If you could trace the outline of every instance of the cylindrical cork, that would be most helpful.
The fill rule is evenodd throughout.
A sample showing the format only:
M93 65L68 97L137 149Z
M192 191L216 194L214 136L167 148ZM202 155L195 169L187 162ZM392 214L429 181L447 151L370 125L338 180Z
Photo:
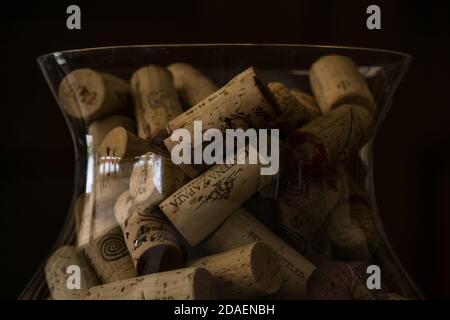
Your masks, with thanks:
M103 283L107 283L135 277L136 273L134 265L130 257L125 243L123 237L121 229L117 226L101 235L93 236L90 241L79 248L83 253L86 259L95 271L97 275Z
M142 155L134 166L130 180L130 192L134 203L142 203L150 207L157 205L171 194L188 182L188 177L181 168L174 165L171 160L154 153L150 152Z
M217 299L217 290L214 277L205 269L193 267L188 268L159 273L133 278L91 288L87 294L86 299L91 300L191 300L208 300Z
M88 133L92 136L92 143L94 152L97 151L105 136L112 130L117 127L123 127L128 131L132 133L136 133L136 128L135 121L127 117L119 115L112 115L95 121L91 123L88 129Z
M96 161L104 161L108 162L115 159L133 159L134 157L142 155L148 152L162 153L162 150L148 142L148 141L140 138L122 127L117 127L108 133L103 140L99 148L97 156L98 160Z
M186 63L175 63L168 66L168 70L172 73L175 86L181 98L187 107L187 109L195 105L219 89L213 82L198 70L191 65Z
M271 122L270 127L275 128L279 128L283 137L287 136L292 131L302 126L310 121L318 115L311 112L309 108L302 104L300 100L295 97L290 91L290 90L281 83L277 82L273 82L268 84L268 85L282 111L281 115Z
M167 136L167 132L166 128L169 121L180 115L183 111L176 92L171 73L167 69L153 65L149 65L138 70L132 75L131 82L131 88L135 109L135 116L137 124L138 134L142 139L153 140L158 143L162 142L162 139Z
M179 116L169 122L169 126L170 132L179 128L186 128L193 137L194 129L194 120L202 122L203 129L215 128L225 132L226 129L235 128L267 128L271 120L280 114L281 110L272 94L260 79L252 67L239 74L226 85ZM164 142L169 152L179 142L167 138ZM195 145L202 143L197 141Z
M130 210L133 204L133 200L129 191L127 190L126 190L118 197L116 203L114 207L114 215L117 223L123 230L123 226L126 220L130 215L131 214Z
M258 241L262 241L268 244L274 249L277 254L281 271L282 285L279 291L270 297L285 299L302 299L306 298L306 286L307 280L314 269L314 265L281 239L249 213L242 208L239 208L207 239L203 242L202 246L211 253L217 253L243 246Z
M348 264L336 261L330 261L319 265L315 271L311 275L308 281L308 298L315 300L371 300L375 299L371 292Z
M216 165L198 177L189 182L158 205L164 213L188 242L193 246L197 244L205 238L213 231L229 216L248 199L254 194L272 181L272 176L264 175L260 173L261 165L257 164L220 164ZM249 162L247 157L245 163Z
M333 166L333 164L346 158L350 155L355 154L371 137L373 126L373 118L367 110L357 105L343 105L314 119L303 127L292 132L287 139L288 146L292 148L294 155L301 161L301 165L306 169L307 168L315 174L321 174L328 168Z
M290 90L291 94L298 100L301 105L308 109L311 114L312 114L313 118L320 116L322 112L314 97L298 89L294 89L296 88Z
M312 262L316 264L329 260L333 257L328 233L326 227L326 220L329 213L347 193L347 186L346 177L341 170L334 168L324 176L317 178L299 169L294 170L284 176L280 183L280 189L277 201L278 208L277 214L281 237Z
M75 118L82 118L85 120L91 121L107 115L126 112L130 105L130 87L126 82L119 78L109 74L104 73L100 73L90 69L78 69L66 75L60 84L59 89L59 99L69 115Z
M362 187L359 186L353 179L349 177L349 195L348 199L349 213L352 221L358 225L363 231L366 238L369 251L372 252L378 247L381 241L381 232L378 226L381 223L373 210L368 196Z
M192 266L205 267L217 280L218 291L220 299L244 299L253 298L277 292L281 285L282 281L280 269L276 253L270 246L262 242L257 242L223 252L215 255L203 257L188 264Z
M130 209L130 215L125 221L122 228L126 244L135 265L138 275L148 274L180 268L184 265L185 259L185 255L177 238L175 231L169 222L160 211L158 207L150 207L140 204L135 204Z
M343 202L345 203L338 204L329 214L326 224L326 228L331 241L334 257L339 260L344 261L368 261L370 258L370 253L366 235L363 229L351 219L351 214L350 207L348 202Z
M365 107L370 113L375 114L376 108L375 102L366 82L360 73L357 66L350 58L336 55L329 55L321 58L314 63L310 70L310 81L312 90L317 101L323 113L325 113L344 104L356 104Z
M64 246L57 249L50 257L45 266L45 273L52 300L79 300L85 297L89 289L100 284L100 282L94 272L85 261L82 256L77 253L75 247L71 246Z

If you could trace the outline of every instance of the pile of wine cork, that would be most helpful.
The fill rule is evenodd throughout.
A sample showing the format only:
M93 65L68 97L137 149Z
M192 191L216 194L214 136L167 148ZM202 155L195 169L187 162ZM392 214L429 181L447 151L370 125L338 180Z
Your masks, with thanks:
M361 274L353 267L373 263L373 255L381 241L372 206L363 186L353 176L349 164L372 136L378 106L355 62L344 56L324 56L317 60L310 68L311 95L306 88L289 88L279 80L271 82L264 81L259 72L250 66L227 83L217 83L188 63L175 63L168 66L148 65L133 71L128 80L98 70L78 69L66 75L59 88L59 98L68 115L84 124L90 143L93 181L77 199L73 211L76 224L76 243L59 248L48 260L45 271L52 299L267 299L370 299L399 297L388 289L384 295L372 293L365 285ZM193 133L195 121L202 121L204 129L215 128L222 132L229 128L279 129L283 147L287 150L281 171L275 176L260 175L261 164L174 165L170 152L177 142L170 140L171 133L181 128Z

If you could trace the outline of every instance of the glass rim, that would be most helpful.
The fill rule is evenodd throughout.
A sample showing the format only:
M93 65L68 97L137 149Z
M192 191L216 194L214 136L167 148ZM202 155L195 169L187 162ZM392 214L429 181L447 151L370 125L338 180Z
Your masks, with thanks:
M404 59L409 62L412 58L410 54L403 52L394 50L364 47L358 47L339 45L302 44L288 43L279 43L281 44L273 43L187 43L185 44L143 44L131 45L109 46L105 46L77 49L72 49L52 52L39 55L37 59L39 62L49 57L62 54L90 52L97 52L120 49L143 48L150 48L161 49L165 48L200 47L274 47L297 48L337 49L342 50L351 50L370 53L380 53L393 55Z

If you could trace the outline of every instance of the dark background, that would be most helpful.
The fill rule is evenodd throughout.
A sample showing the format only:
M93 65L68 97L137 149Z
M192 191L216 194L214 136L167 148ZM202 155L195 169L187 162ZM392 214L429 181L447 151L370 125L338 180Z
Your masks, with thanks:
M58 1L53 4L28 4L18 1L14 4L2 4L1 89L1 186L0 221L1 247L0 298L16 298L46 257L60 230L68 210L73 190L74 155L69 131L35 61L39 54L65 49L132 44L234 42L257 43L291 43L359 46L398 50L413 55L412 64L397 92L393 106L381 128L375 142L375 181L378 203L388 234L401 261L428 298L450 298L450 236L447 232L450 228L450 107L449 103L450 87L450 8L442 2L382 1L280 1L179 1L149 1L99 2L92 3ZM371 31L365 28L366 9L369 4L379 4L382 12L382 30ZM80 4L82 12L82 31L66 30L66 7L70 4Z

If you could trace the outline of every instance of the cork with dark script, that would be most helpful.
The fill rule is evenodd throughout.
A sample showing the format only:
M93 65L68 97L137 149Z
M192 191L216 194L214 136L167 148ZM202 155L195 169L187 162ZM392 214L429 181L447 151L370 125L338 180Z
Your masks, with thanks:
M154 65L149 65L138 70L131 76L131 90L134 103L138 134L142 139L153 140L158 143L162 142L162 139L167 136L166 128L169 121L180 115L183 111L173 82L173 78L170 72L165 68Z
M113 282L118 280L132 278L136 276L135 268L126 246L120 227L117 226L112 229L107 231L103 234L91 239L88 243L79 248L102 282L105 283Z
M136 133L136 127L134 119L125 116L119 115L112 115L97 120L93 122L89 125L88 132L92 137L92 144L94 153L97 151L105 136L112 130L117 127L123 127L128 131L132 133Z
M208 300L217 299L217 290L214 277L204 268L191 267L182 269L153 274L115 282L91 288L86 297L87 300Z
M130 105L130 86L123 80L110 74L97 72L91 69L78 69L66 75L60 84L58 93L60 101L69 115L75 118L83 119L86 121L91 121L107 115L122 113L126 113Z
M219 89L214 83L197 69L191 65L186 63L175 63L168 66L168 70L172 73L175 86L180 96L186 107L186 110L195 105Z
M295 96L291 93L289 89L281 83L277 82L268 83L269 88L273 94L277 102L281 109L281 115L276 118L271 122L270 127L275 128L279 128L282 136L287 136L292 131L300 127L309 122L317 116L317 112L313 112Z
M169 126L170 132L179 128L186 128L192 135L194 131L194 120L201 121L204 130L211 128L215 128L225 132L226 129L243 128L267 128L270 121L280 114L281 110L270 91L264 84L253 68L248 68L223 87L174 119L169 122ZM172 141L168 138L163 142L170 151L177 142Z
M149 274L164 271L176 269L183 267L185 262L185 254L178 240L173 227L167 219L160 211L159 207L151 207L141 204L133 204L129 210L130 215L123 224L122 229L126 244L134 263L138 275Z
M245 299L258 297L277 292L281 285L282 281L280 268L276 253L270 246L262 242L256 242L239 247L220 253L210 256L203 257L188 264L192 266L204 267L216 278L218 287L219 298L224 299Z
M287 145L292 148L294 154L304 168L318 175L322 174L327 168L332 167L334 163L345 159L354 154L368 141L371 136L373 128L373 117L366 109L356 105L343 105L318 117L301 128L294 131L288 136Z
M320 177L313 176L308 173L301 170L293 170L290 174L283 177L280 183L280 191L277 198L277 214L281 237L303 255L316 264L333 259L332 251L329 234L326 225L327 218L330 212L348 193L346 177L343 171L337 168L334 168L325 175Z
M45 266L45 273L47 284L49 288L52 300L79 300L84 298L90 288L100 284L99 280L94 272L86 262L82 256L77 252L75 247L71 246L64 246L57 249L50 257ZM76 277L79 277L79 283L77 283ZM78 270L81 272L78 274Z
M203 174L189 182L171 195L158 205L162 211L169 219L188 242L192 246L197 244L205 238L213 231L245 201L258 191L271 182L273 177L260 174L261 165L257 164L248 164L248 153L245 164L217 164Z
M370 113L374 114L376 108L374 99L364 79L360 73L355 63L349 57L334 55L330 55L319 58L311 67L310 72L310 81L312 90L317 101L323 113L325 113L341 105L348 104L356 104L365 107Z
M276 293L269 296L275 299L306 299L306 283L315 266L297 251L281 239L276 234L241 207L236 210L215 232L202 243L202 247L212 253L217 253L233 249L250 244L256 241L262 241L268 244L277 254L278 261L280 266L282 282L281 287Z

